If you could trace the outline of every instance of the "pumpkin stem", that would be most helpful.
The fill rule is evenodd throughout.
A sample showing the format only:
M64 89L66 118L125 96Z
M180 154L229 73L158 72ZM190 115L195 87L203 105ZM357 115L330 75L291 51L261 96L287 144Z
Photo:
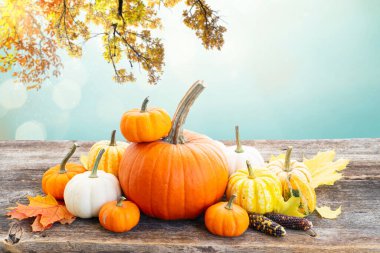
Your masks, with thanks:
M147 111L147 105L149 101L149 96L145 98L142 104L140 112L143 113Z
M98 154L96 159L95 162L94 166L90 175L89 178L97 178L98 176L97 174L98 166L103 154L105 151L105 149L101 149Z
M233 202L236 197L236 194L235 194L231 195L231 196L228 202L225 207L227 209L232 210L232 208Z
M59 174L63 174L67 172L66 171L65 167L68 161L74 153L76 149L79 146L75 143L74 143L71 149L64 158L61 163L60 166Z
M249 174L249 177L252 178L254 177L254 171L249 160L246 160L246 163Z
M235 126L235 133L236 147L235 152L238 153L243 153L244 151L242 147L242 145L240 139L239 126Z
M292 146L289 146L286 152L284 166L284 170L288 172L289 170L290 172L290 158L292 151Z
M121 196L118 201L116 205L116 206L121 207L122 207L123 200L124 201L127 199L123 196Z
M116 146L115 136L116 132L116 130L113 130L111 136L111 138L109 146Z
M203 85L203 81L196 81L190 88L184 96L178 106L173 118L172 122L172 126L170 131L168 135L164 140L167 142L172 144L185 143L185 139L183 136L183 124L184 124L190 109L190 108L196 99L206 86Z

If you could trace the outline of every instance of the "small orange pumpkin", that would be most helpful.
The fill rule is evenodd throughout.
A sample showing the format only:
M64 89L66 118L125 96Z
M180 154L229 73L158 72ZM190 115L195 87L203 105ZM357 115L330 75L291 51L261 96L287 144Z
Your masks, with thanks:
M233 202L237 195L231 195L231 196L228 202L220 202L213 205L206 210L205 217L205 224L208 231L215 235L229 237L234 237L239 236L244 233L247 229L249 225L249 217L247 211L241 207L237 205L233 205Z
M113 130L111 136L111 140L109 141L106 140L95 143L91 148L88 154L88 160L87 167L90 171L92 169L95 163L98 154L101 149L105 150L104 154L99 162L98 169L106 172L111 173L117 177L118 177L118 173L119 165L120 161L125 150L129 144L125 142L120 142L115 140L116 130Z
M149 101L147 96L143 102L141 109L133 109L126 112L123 115L120 122L120 128L121 132L126 139L131 142L150 142L155 141L167 136L170 130L171 126L171 119L168 113L162 108L152 108L148 109L147 105Z
M183 125L190 108L196 98L204 88L202 82L196 82L190 89L180 103L173 119L173 125L169 134L165 139L147 143L132 143L126 150L121 161L119 171L119 180L124 193L147 215L167 220L186 219L193 219L200 215L206 208L215 203L223 196L228 180L228 165L223 151L218 143L206 136L188 131L183 131Z
M64 195L64 190L67 184L71 178L78 174L85 172L86 170L81 164L71 163L67 163L68 161L74 153L78 145L74 143L69 153L65 157L60 164L50 168L45 172L42 178L42 188L44 193L49 194L58 199L63 199Z
M108 202L101 207L99 214L99 220L101 225L106 229L115 232L125 232L130 230L138 224L140 217L140 212L138 208L134 203L130 201L126 201L126 197L120 197L119 201L112 201Z

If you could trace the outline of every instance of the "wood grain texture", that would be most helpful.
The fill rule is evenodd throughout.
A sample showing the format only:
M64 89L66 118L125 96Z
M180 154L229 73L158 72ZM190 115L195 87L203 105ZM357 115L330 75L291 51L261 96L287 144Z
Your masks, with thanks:
M323 186L317 189L318 205L326 204L335 208L342 205L342 215L336 220L321 219L315 213L309 217L313 223L318 236L313 238L300 231L287 230L287 236L283 238L274 238L249 229L243 236L236 238L222 238L209 234L204 225L202 217L193 221L163 221L142 216L140 223L130 232L117 234L104 230L95 219L78 219L71 225L54 225L52 229L39 233L31 233L30 221L19 222L24 231L20 241L12 245L6 241L11 221L4 216L7 207L14 206L16 202L25 202L25 195L41 194L41 177L46 168L58 164L74 141L0 141L0 251L5 252L163 252L275 252L319 252L325 250L332 252L380 252L380 139L348 139L344 140L250 141L242 142L246 145L255 145L262 153L265 159L269 159L271 154L278 154L289 145L293 146L294 158L311 157L319 151L335 149L337 153L337 158L346 158L352 161L344 172L344 178L332 186ZM86 153L93 142L78 142L80 146L71 161L79 162L79 156ZM229 140L225 144L233 144Z

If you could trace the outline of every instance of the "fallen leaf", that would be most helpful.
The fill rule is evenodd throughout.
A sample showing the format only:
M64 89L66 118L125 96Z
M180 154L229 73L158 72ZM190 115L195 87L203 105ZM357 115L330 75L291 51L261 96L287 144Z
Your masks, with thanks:
M41 231L42 228L46 229L51 227L53 223L58 222L62 224L70 224L74 221L76 217L71 214L66 208L65 206L61 204L51 195L43 196L39 195L35 197L27 196L29 200L29 205L25 205L19 204L9 212L6 214L12 217L9 218L23 219L31 217L37 217L32 225L33 231Z
M279 206L276 207L274 211L278 213L290 216L300 217L304 217L305 216L303 213L299 212L299 206L301 201L300 197L291 196L287 201L281 200L283 201L279 201Z
M335 210L331 210L331 208L327 206L323 206L321 207L316 207L317 212L319 213L321 217L329 219L336 219L341 213L341 206Z
M43 226L40 221L41 219L41 215L38 215L35 219L32 225L31 225L33 233L34 232L38 232L43 231L51 227L52 225L53 224L46 225L48 226Z
M88 156L84 155L81 155L80 157L80 161L84 168L85 167L88 171Z
M72 218L65 218L58 221L62 224L70 224L75 221L76 217L74 216L70 217Z
M276 160L285 159L285 154L281 154L277 156L271 155L271 157L269 161L270 162L272 162Z
M5 215L12 216L8 218L12 219L15 219L22 220L30 217L28 216L23 213L19 212L17 208L19 206L22 204L17 203L18 206L16 207L9 208L7 208L12 210L10 211Z
M315 188L321 185L332 185L338 180L342 177L342 174L338 172L345 169L349 162L349 160L345 159L340 159L334 162L333 161L335 158L335 152L336 151L332 150L324 152L320 152L315 156L313 158L309 159L304 158L303 162L308 168L311 173L312 177L312 186Z

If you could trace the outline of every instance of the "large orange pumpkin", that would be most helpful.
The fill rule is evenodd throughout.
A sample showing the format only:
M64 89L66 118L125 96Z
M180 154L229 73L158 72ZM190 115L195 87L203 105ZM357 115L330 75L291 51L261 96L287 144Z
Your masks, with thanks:
M217 142L204 135L188 131L183 131L182 127L191 106L196 98L204 88L202 82L196 82L185 95L178 107L174 117L169 135L164 140L160 140L149 143L133 143L125 151L119 170L119 181L126 196L137 205L147 215L167 220L196 218L208 207L218 201L224 193L228 179L228 165L223 152Z

